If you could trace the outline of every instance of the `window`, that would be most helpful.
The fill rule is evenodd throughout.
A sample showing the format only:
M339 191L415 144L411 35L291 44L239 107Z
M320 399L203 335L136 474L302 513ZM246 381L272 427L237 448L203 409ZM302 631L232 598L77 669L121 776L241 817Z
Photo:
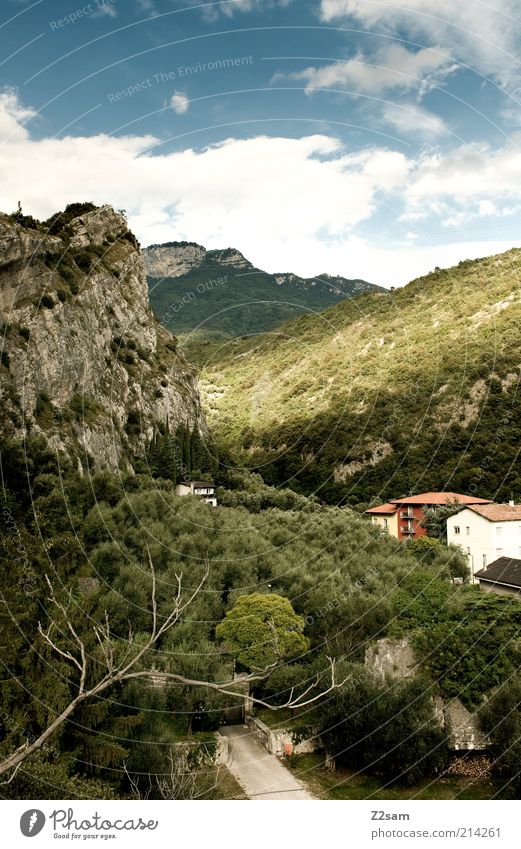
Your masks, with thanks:
M466 526L466 535L469 536L470 534L470 527L468 526Z
M388 519L386 518L384 518L384 525L385 529L388 529Z
M455 535L459 535L460 533L460 527L458 526L454 526L454 533Z
M497 548L496 551L496 557L501 557L503 553L503 549L501 548Z
M502 534L502 526L497 526L496 529L496 536L501 536Z
M470 547L467 547L467 554L470 555L471 551Z

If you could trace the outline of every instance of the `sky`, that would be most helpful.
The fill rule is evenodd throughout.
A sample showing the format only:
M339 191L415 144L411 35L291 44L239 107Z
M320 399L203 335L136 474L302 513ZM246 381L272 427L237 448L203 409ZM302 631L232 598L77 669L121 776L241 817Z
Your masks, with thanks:
M24 211L43 220L72 201L90 201L126 210L132 228L143 245L174 240L191 240L212 248L236 247L257 266L272 272L291 271L308 277L329 272L395 287L433 269L521 245L521 0L254 0L230 0L203 3L186 0L3 0L0 11L0 210L11 212L20 200Z

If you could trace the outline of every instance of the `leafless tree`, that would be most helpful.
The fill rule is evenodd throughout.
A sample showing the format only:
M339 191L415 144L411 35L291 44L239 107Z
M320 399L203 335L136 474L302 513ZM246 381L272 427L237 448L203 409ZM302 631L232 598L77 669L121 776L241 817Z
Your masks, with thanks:
M220 783L221 768L215 765L210 755L198 749L191 750L190 744L177 744L170 747L167 760L168 768L166 773L158 775L151 775L141 776L141 780L129 771L125 762L124 770L130 789L131 796L137 800L148 800L154 788L162 800L193 800L203 798L208 799L215 795Z
M159 672L148 664L150 654L160 641L179 621L183 613L200 593L209 574L209 563L197 587L185 598L182 591L182 575L176 575L176 591L172 600L170 613L161 622L158 612L155 570L149 553L148 557L151 577L151 628L144 641L138 644L131 629L128 634L125 653L120 657L121 643L112 633L108 616L103 623L94 626L94 631L100 650L98 657L90 657L83 640L74 626L69 611L72 599L65 604L58 599L50 580L46 578L49 591L48 601L55 610L56 616L45 630L39 623L38 631L45 643L71 666L77 677L77 693L66 706L35 739L26 742L0 763L0 775L10 774L6 783L10 783L26 759L41 748L52 735L73 713L80 704L98 696L116 684L133 679L170 681L189 686L206 688L240 699L245 698L244 686L265 680L278 665L274 664L259 672L235 676L231 681L219 682L191 679L182 675L169 672ZM319 693L311 694L319 681L318 677L305 691L295 698L293 689L284 705L272 705L260 699L252 698L253 702L273 710L308 706L344 684L336 681L334 660L330 659L330 685ZM58 634L65 628L68 633L69 649L58 643ZM96 682L87 687L87 680Z

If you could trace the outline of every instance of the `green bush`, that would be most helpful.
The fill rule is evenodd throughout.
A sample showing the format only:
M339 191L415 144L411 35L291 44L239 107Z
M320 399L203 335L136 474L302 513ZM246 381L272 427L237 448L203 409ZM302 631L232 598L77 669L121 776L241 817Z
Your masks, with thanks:
M446 736L435 716L433 700L424 682L419 680L382 683L375 682L364 672L354 671L349 682L317 711L319 722L319 733L329 755L334 757L337 762L352 769L359 769L384 777L386 781L413 784L425 777L434 775L445 766L448 754Z
M480 716L483 728L489 735L494 745L494 755L493 762L495 771L508 783L515 798L519 798L521 790L521 678L518 673L503 681L497 690L481 709Z

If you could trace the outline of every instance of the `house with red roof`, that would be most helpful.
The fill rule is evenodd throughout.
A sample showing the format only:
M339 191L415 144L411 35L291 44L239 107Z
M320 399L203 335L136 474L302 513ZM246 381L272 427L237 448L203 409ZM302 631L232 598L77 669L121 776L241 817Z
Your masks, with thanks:
M370 508L366 512L371 518L372 523L387 531L393 536L399 539L414 539L427 534L426 529L422 526L426 510L444 506L450 503L457 502L464 507L471 505L487 505L492 503L488 500L453 492L428 492L394 500L385 504Z

